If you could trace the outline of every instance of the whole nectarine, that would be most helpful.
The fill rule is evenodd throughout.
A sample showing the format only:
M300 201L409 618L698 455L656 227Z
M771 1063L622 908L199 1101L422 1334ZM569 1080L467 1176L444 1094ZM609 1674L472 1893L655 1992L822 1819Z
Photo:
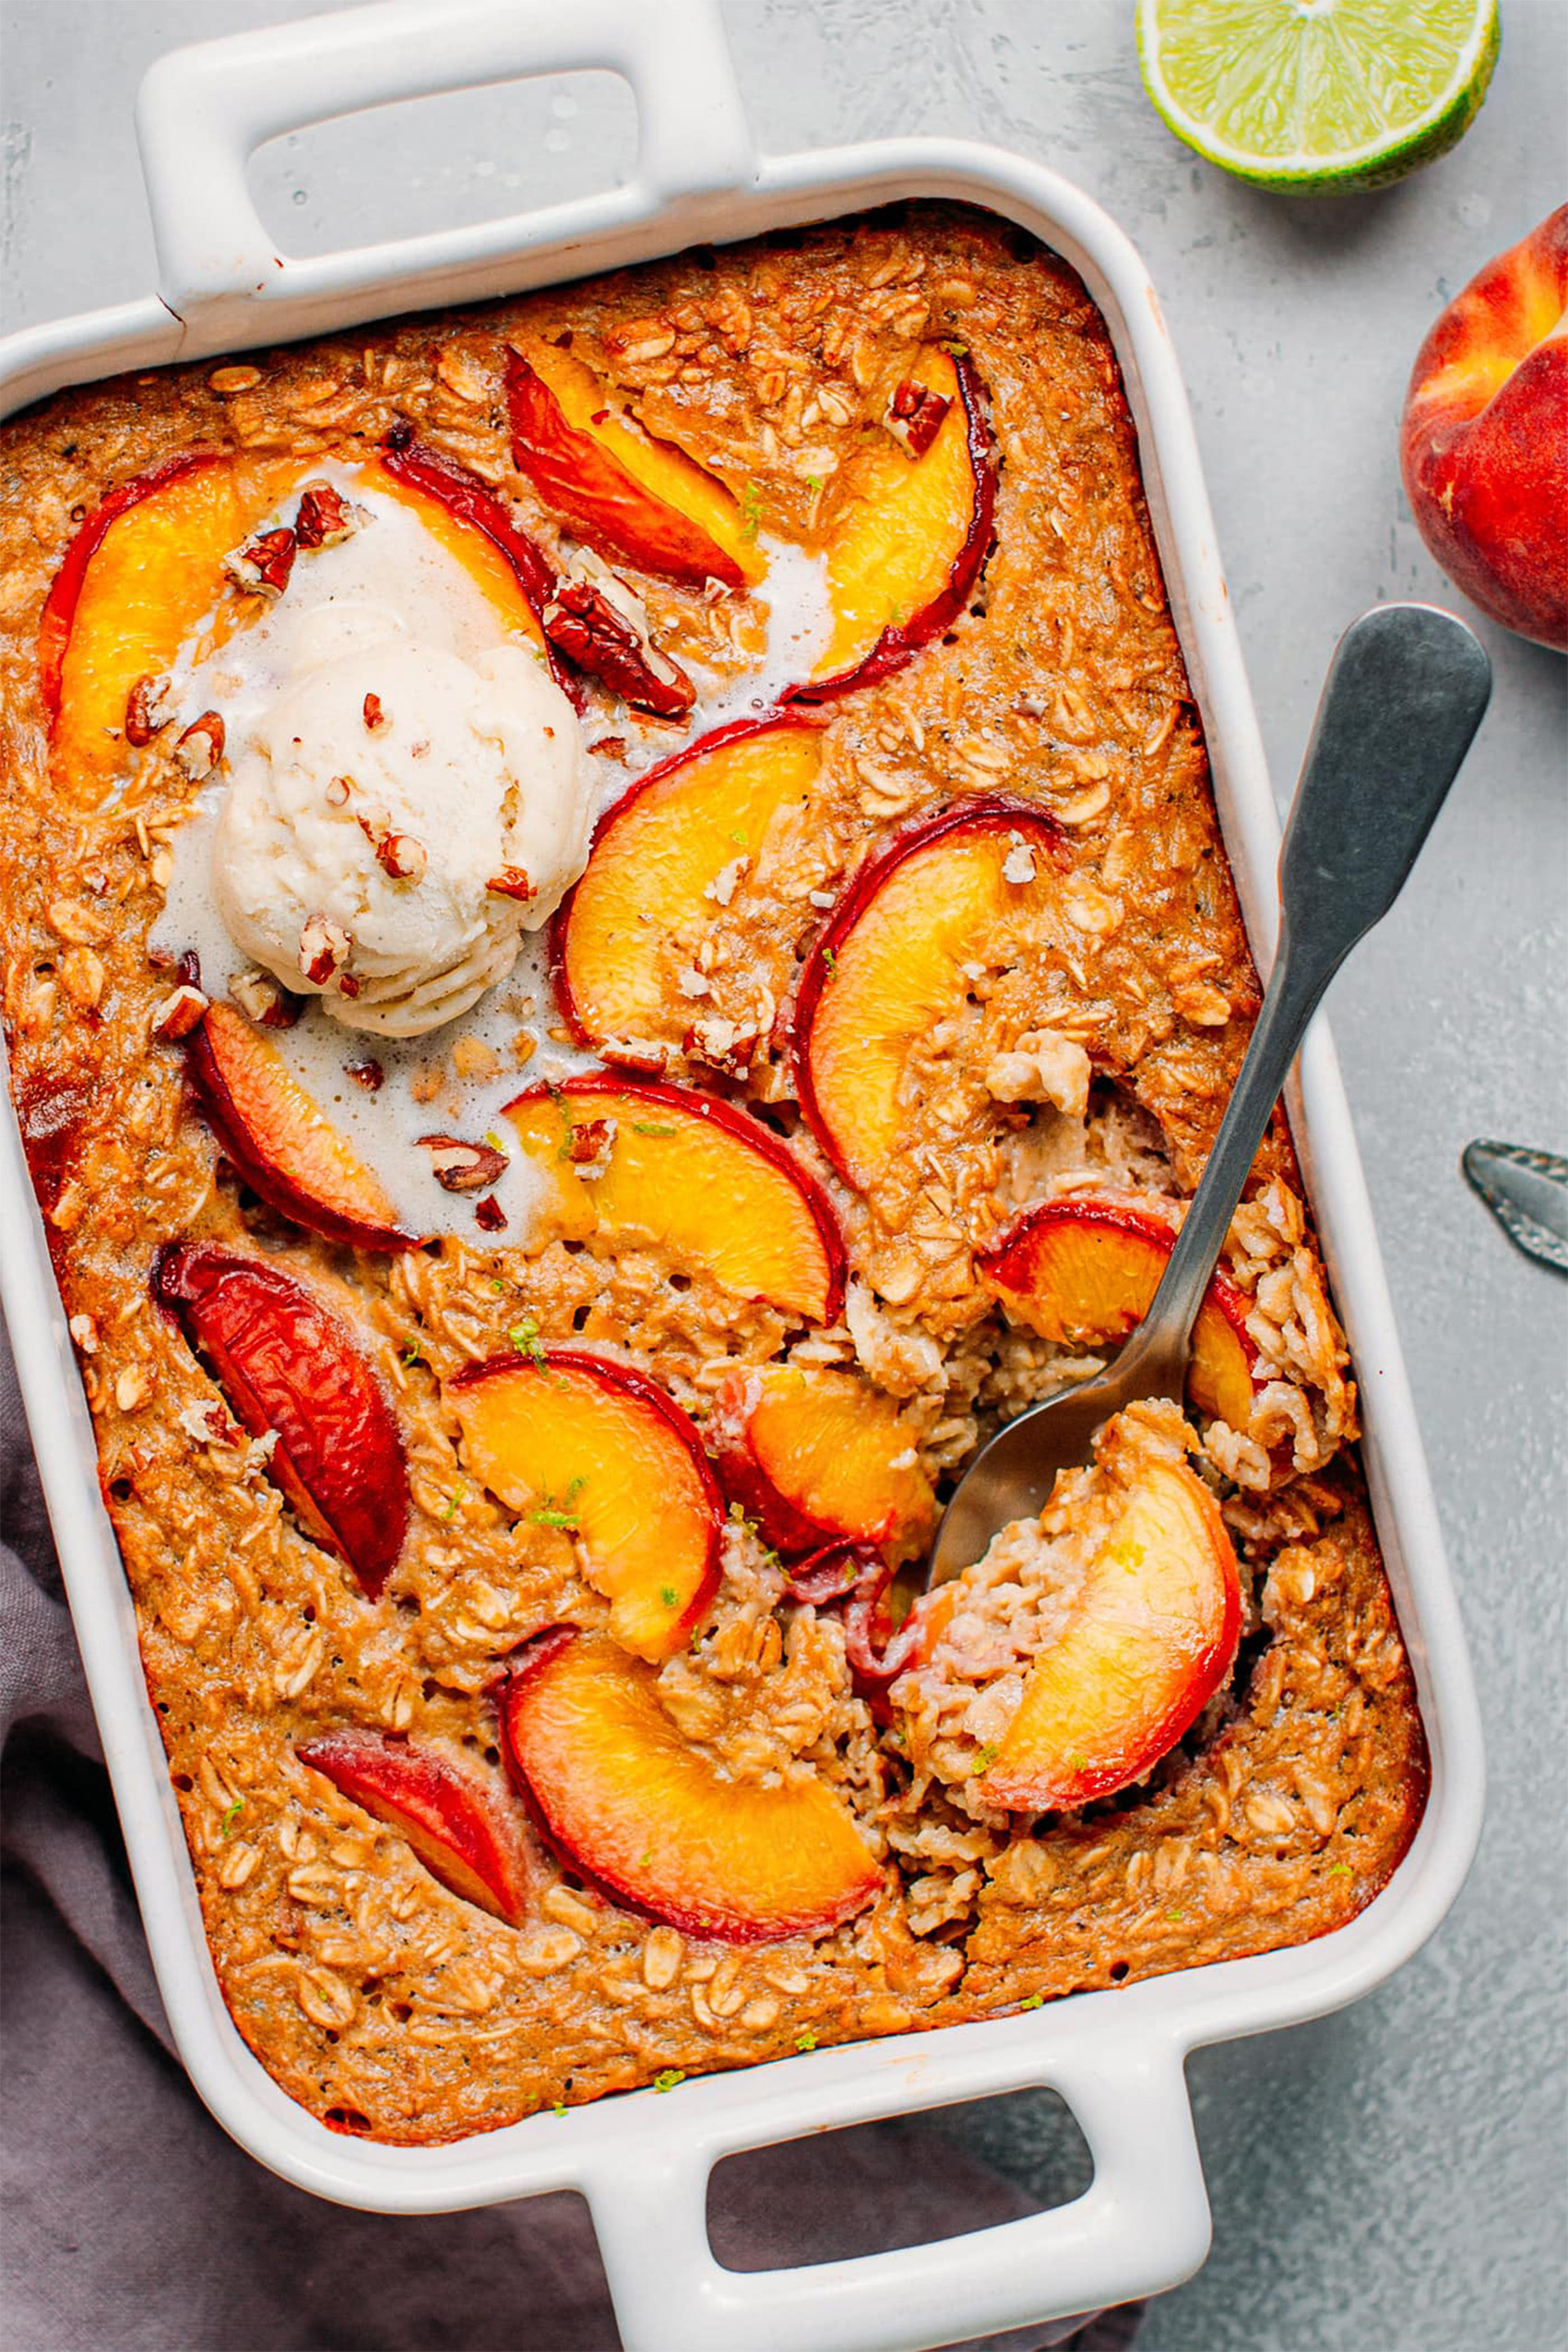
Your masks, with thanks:
M1484 266L1442 314L1421 347L1409 382L1400 437L1403 479L1418 527L1436 561L1465 593L1503 625L1546 645L1568 652L1568 205L1563 205L1516 244Z

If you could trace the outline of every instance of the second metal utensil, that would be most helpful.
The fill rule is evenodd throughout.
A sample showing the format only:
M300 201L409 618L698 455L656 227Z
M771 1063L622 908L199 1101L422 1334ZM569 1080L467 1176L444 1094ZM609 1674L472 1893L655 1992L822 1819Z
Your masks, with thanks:
M1147 1313L1111 1364L1094 1378L1035 1406L1001 1429L972 1462L950 1500L932 1550L929 1581L944 1583L979 1558L1000 1527L1040 1510L1059 1469L1087 1461L1095 1431L1116 1412L1140 1398L1182 1399L1192 1327L1277 1100L1311 1017L1344 957L1395 902L1464 758L1491 696L1491 663L1474 634L1455 617L1425 604L1392 604L1365 612L1343 634L1329 669L1281 849L1279 941L1264 1004L1226 1112Z

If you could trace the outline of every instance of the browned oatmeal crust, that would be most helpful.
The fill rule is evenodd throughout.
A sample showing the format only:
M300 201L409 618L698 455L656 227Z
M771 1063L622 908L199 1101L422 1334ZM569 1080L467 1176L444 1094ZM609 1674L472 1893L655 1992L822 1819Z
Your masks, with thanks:
M1036 1181L1024 1107L999 1112L984 1070L1040 1029L1088 1047L1098 1089L1133 1135L1106 1181L1191 1192L1260 1001L1211 801L1202 734L1167 607L1116 362L1083 285L1057 258L978 213L926 206L486 306L65 393L6 427L0 511L5 1012L13 1087L74 1335L220 1980L243 2035L288 2093L339 2128L399 2142L443 2142L677 2072L742 2065L826 2042L966 2020L1072 1991L1302 1942L1348 1921L1389 1878L1420 1819L1427 1767L1414 1687L1354 1459L1354 1404L1286 1128L1277 1122L1230 1253L1235 1277L1280 1349L1282 1420L1246 1452L1209 1450L1253 1598L1234 1688L1147 1784L1080 1814L1007 1825L920 1788L852 1688L835 1617L791 1605L754 1532L727 1530L724 1588L699 1646L664 1669L660 1694L681 1730L742 1774L799 1755L838 1788L885 1865L875 1907L821 1939L742 1948L694 1941L601 1903L541 1858L535 1916L509 1928L438 1886L401 1840L296 1760L297 1740L344 1723L434 1742L505 1788L488 1691L500 1661L543 1624L605 1620L561 1532L518 1523L461 1477L445 1378L495 1351L525 1309L544 1337L627 1349L697 1411L735 1361L859 1362L898 1398L934 1476L963 1458L982 1415L1038 1394L1050 1352L1004 1323L975 1262ZM898 673L829 707L809 814L747 921L714 909L718 1011L790 1003L821 897L900 825L999 785L1051 811L1072 842L1075 918L1068 944L997 980L959 1051L936 1044L895 1167L864 1195L840 1185L802 1128L793 1146L834 1197L853 1275L849 1321L805 1342L773 1308L739 1302L702 1274L675 1288L657 1251L549 1245L539 1254L455 1242L387 1259L339 1251L255 1212L185 1101L180 1050L150 1034L174 979L147 950L189 782L155 748L100 807L74 806L49 780L35 644L43 597L79 522L111 487L194 445L321 460L372 445L400 418L505 494L543 546L556 527L510 460L501 384L510 339L567 334L576 355L639 395L643 422L760 492L771 529L809 540L828 527L872 385L924 343L960 340L986 386L1001 465L994 542L969 614ZM263 1245L341 1313L393 1397L410 1458L414 1525L379 1604L292 1519L256 1445L208 1417L219 1392L147 1291L154 1249L181 1235ZM648 580L648 612L675 657L745 666L716 602ZM790 1070L778 1044L752 1067L750 1093L792 1127Z

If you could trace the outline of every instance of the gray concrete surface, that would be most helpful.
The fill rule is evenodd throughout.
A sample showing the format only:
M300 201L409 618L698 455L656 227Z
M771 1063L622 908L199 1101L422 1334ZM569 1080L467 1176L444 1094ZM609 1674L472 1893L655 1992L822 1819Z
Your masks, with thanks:
M1337 986L1333 1011L1482 1690L1491 1772L1488 1829L1467 1893L1428 1950L1390 1986L1339 2018L1197 2058L1191 2072L1216 2213L1215 2253L1203 2275L1152 2310L1143 2341L1154 2352L1553 2352L1564 2337L1562 1677L1563 1662L1565 1285L1516 1255L1459 1182L1457 1153L1476 1133L1568 1148L1562 978L1567 875L1562 662L1482 624L1498 671L1493 713L1405 901ZM1394 439L1407 371L1428 322L1475 267L1563 199L1562 124L1568 35L1560 0L1504 0L1504 49L1488 106L1459 149L1409 183L1359 199L1278 199L1226 181L1171 142L1142 98L1126 6L1105 0L725 0L742 78L762 145L778 149L915 130L977 135L1047 159L1101 199L1143 247L1182 350L1252 677L1282 800L1288 792L1334 636L1362 604L1396 594L1445 595L1398 492ZM130 98L142 65L167 45L301 12L277 0L10 0L2 18L6 326L139 293L153 279L130 130ZM445 101L276 144L258 160L255 180L285 243L299 251L468 218L608 180L630 147L624 95L602 78ZM1063 2139L1046 2101L1016 2101L969 2126L992 2153L1045 2188L1063 2180Z

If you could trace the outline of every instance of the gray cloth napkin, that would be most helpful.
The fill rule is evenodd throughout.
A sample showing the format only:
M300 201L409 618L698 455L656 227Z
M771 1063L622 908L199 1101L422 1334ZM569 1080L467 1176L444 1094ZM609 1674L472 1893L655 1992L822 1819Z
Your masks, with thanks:
M5 2352L617 2352L620 2345L586 2204L570 2193L431 2218L390 2218L332 2207L275 2179L225 2137L197 2100L178 2064L150 1966L60 1582L8 1350L0 1333L0 1826L3 1830L5 2097L0 2124L0 2181L6 2225L0 2264ZM759 2269L909 2244L1013 2218L1032 2207L1020 2190L923 2122L887 2121L836 2134L831 2164L804 2164L788 2145L723 2168L716 2178L714 2231L727 2260ZM1124 2352L1140 2316L1131 2306L1089 2322L995 2335L961 2352Z

